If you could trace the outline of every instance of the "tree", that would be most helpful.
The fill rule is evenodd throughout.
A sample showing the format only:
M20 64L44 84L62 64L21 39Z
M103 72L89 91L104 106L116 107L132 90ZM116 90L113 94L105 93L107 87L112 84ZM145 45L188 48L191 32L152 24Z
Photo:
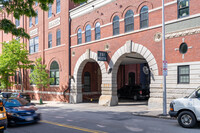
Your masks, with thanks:
M0 56L0 73L1 79L0 77L1 83L1 88L7 88L12 85L12 82L8 79L12 76L14 76L16 71L19 70L21 74L21 70L24 69L30 69L32 66L32 60L31 62L28 58L28 54L29 56L28 50L26 50L26 45L16 40L13 40L7 43L4 42L2 45L3 45L2 53ZM21 86L23 92L23 79L22 81L22 85Z
M37 88L41 89L42 92L43 90L43 89L48 87L48 86L52 81L53 80L49 78L49 74L48 74L46 69L46 65L42 64L42 59L41 57L37 59L36 59L33 71L32 72L30 75L30 79L31 83L35 84ZM42 95L40 98L40 102L42 105Z
M34 17L37 15L33 8L33 4L34 6L35 2L38 2L40 8L45 11L48 11L48 4L51 4L55 1L53 0L0 0L0 12L2 16L3 17L4 15L2 14L7 13L8 15L12 13L15 19L19 19L20 17L21 16ZM3 19L1 20L0 21L0 30L2 30L6 33L10 33L16 36L28 38L30 38L30 37L25 31L23 28L16 28L16 25L11 21L5 18L1 18ZM71 0L75 2L76 3L80 3L88 1L86 0Z

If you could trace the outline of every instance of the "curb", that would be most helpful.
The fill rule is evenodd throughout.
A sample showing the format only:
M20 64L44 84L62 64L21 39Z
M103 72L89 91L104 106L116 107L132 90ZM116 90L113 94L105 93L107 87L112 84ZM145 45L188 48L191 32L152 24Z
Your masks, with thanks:
M163 119L176 120L176 118L173 118L168 115L167 116L157 115L144 115L132 113L132 115L136 116L145 117L156 118Z

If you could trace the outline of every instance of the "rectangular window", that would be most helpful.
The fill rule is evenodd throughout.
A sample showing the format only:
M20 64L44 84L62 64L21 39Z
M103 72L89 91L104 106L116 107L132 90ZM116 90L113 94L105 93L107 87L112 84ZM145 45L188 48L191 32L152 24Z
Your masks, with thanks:
M189 0L178 0L178 18L180 18L184 17L189 16Z
M32 27L32 17L29 17L29 27Z
M114 21L113 24L113 35L118 35L119 33L119 21Z
M29 51L30 55L32 53L38 52L39 41L38 36L29 40Z
M52 85L59 85L59 71L51 71L50 74L50 79L51 77L54 81L51 83L49 84Z
M148 11L146 12L142 12L140 15L140 27L141 29L144 28L148 27Z
M58 29L57 33L56 46L62 45L61 44L61 31L59 30Z
M15 23L16 27L20 26L20 19L15 19Z
M52 36L51 32L48 36L48 48L51 48L52 46Z
M78 33L78 44L81 44L82 42L82 33L80 33L82 32Z
M35 24L38 24L38 11L36 11L37 16L35 18Z
M129 32L134 30L134 17L132 16L128 16L130 17L126 17L125 20L125 32Z
M96 27L95 30L95 39L97 40L101 38L100 31L100 27Z
M61 9L60 8L60 0L56 0L56 13L59 13Z
M189 84L190 80L190 70L189 66L178 66L178 84Z
M86 38L86 42L90 42L91 40L91 31L89 30L85 32Z
M48 13L48 17L49 19L52 15L52 4L49 4L48 6L49 8Z

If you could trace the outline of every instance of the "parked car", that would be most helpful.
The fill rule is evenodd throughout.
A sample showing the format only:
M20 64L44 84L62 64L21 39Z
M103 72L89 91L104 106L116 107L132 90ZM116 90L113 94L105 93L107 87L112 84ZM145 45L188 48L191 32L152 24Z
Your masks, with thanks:
M31 100L30 95L28 93L20 92L13 92L11 96L13 98L23 98L26 99L30 104Z
M130 85L125 85L125 86L121 88L117 91L119 99L120 98L133 98L135 100L141 99L146 100L149 98L149 92L150 94L149 89L148 87L144 89L142 89L140 85L128 86Z
M169 113L171 117L175 117L177 118L178 122L181 126L186 128L190 128L195 126L197 122L200 122L200 88L198 88L188 96L184 98L181 98L173 100L170 104L170 109Z
M30 123L34 123L39 121L40 119L40 114L36 112L37 110L37 108L29 103L29 102L22 98L10 98L8 99L3 99L4 106L6 109L7 117L8 121L8 125L25 124Z

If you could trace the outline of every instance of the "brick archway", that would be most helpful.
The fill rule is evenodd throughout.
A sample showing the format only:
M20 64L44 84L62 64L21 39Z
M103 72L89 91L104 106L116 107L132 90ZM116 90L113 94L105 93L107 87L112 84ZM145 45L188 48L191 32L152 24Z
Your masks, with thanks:
M106 77L106 79L102 79L102 83L103 83L103 81L107 83L106 85L102 84L102 87L103 87L107 88L102 90L102 94L100 98L99 104L101 105L105 105L109 106L116 105L118 104L117 89L117 76L118 68L121 63L123 59L122 56L126 54L135 53L140 54L147 62L151 71L153 79L155 77L159 77L158 74L158 66L155 58L149 49L148 49L144 46L140 44L135 43L130 40L125 43L125 45L120 48L115 52L110 61L109 64L107 71L108 71L104 77ZM155 84L153 80L151 84ZM108 72L111 71L110 73Z
M93 52L89 50L87 50L83 55L78 58L80 59L78 59L74 69L73 77L71 81L71 85L70 98L70 102L73 103L78 103L82 102L82 74L84 67L85 66L87 62L92 61L90 60L97 62L100 68L102 77L103 77L103 74L104 76L106 72L106 68L104 62L97 61L97 53ZM103 81L102 82L103 84Z

